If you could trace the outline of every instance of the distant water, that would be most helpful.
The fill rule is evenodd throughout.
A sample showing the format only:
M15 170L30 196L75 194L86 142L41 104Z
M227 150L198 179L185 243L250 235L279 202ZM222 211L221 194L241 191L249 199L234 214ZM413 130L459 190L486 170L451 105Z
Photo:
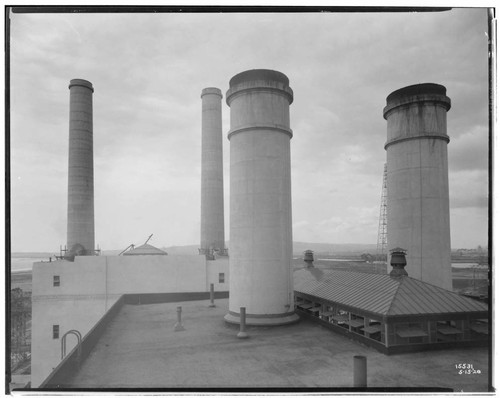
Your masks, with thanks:
M341 262L357 262L362 261L364 260L356 259L345 259L327 258L319 258L316 260L320 261L324 261Z
M451 264L452 268L464 269L471 268L474 266L477 266L477 263L453 263ZM321 261L325 261L346 262L358 262L363 260L351 259L344 259L324 258L319 258L316 260Z
M471 268L478 265L477 261L476 263L452 263L452 268L457 268L462 269ZM487 268L485 265L483 268Z
M37 258L31 257L19 257L17 258L11 258L11 272L19 272L32 271L33 262L48 261L48 257L42 257L44 258L38 257Z

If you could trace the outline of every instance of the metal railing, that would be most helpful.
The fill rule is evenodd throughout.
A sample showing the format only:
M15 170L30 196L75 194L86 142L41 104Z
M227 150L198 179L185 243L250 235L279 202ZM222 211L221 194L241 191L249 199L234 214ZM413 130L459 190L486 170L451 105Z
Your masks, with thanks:
M77 338L77 351L78 349L77 358L78 363L81 357L81 345L82 337L81 333L77 330L74 329L67 332L62 336L61 341L61 360L63 360L66 355L66 338L68 334L72 334L76 336Z

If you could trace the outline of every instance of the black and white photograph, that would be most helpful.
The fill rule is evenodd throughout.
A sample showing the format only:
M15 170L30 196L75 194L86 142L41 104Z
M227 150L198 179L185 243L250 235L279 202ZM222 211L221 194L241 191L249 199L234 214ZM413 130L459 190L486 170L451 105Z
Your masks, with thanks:
M45 6L4 6L5 34L6 372L5 394L145 393L253 393L258 394L423 393L494 393L492 269L492 149L496 68L495 9L483 7L185 6Z

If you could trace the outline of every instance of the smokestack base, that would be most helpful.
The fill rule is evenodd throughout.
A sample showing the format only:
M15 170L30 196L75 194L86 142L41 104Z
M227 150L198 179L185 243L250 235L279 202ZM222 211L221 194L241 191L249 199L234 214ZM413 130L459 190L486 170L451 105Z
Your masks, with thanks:
M281 314L270 314L266 315L258 314L252 314L246 313L245 324L251 326L276 326L292 324L298 322L301 318L294 312L288 312ZM225 323L226 322L229 324L233 324L240 325L240 314L236 312L230 311L224 316Z

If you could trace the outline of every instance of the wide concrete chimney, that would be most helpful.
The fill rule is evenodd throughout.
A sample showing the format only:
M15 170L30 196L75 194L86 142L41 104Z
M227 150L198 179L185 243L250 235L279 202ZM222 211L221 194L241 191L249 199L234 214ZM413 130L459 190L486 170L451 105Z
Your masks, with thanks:
M68 212L67 247L69 256L80 255L94 255L95 244L94 239L94 193L93 170L93 114L92 105L93 87L90 82L80 79L72 79L69 84L70 94L69 148L68 191Z
M204 88L201 93L202 105L202 150L201 173L201 223L200 254L204 254L211 260L215 251L220 255L226 255L224 229L223 163L222 140L222 122L221 103L222 95L219 88Z
M292 131L289 126L289 106L293 100L293 92L289 86L289 79L280 72L269 70L249 70L233 77L225 99L230 107L230 130L228 136L230 143L230 238L231 245L230 266L230 286L229 311L224 320L231 323L239 323L241 306L246 308L246 323L250 325L278 325L296 321L299 317L294 313L292 276L291 272L292 250L290 153L290 142Z
M385 146L387 153L387 219L388 247L403 247L407 249L407 263L406 270L409 276L452 291L450 248L450 226L447 146L449 139L447 132L447 113L451 105L450 100L446 95L446 87L437 84L427 83L405 87L390 94L383 112L384 117L387 121L387 142Z

